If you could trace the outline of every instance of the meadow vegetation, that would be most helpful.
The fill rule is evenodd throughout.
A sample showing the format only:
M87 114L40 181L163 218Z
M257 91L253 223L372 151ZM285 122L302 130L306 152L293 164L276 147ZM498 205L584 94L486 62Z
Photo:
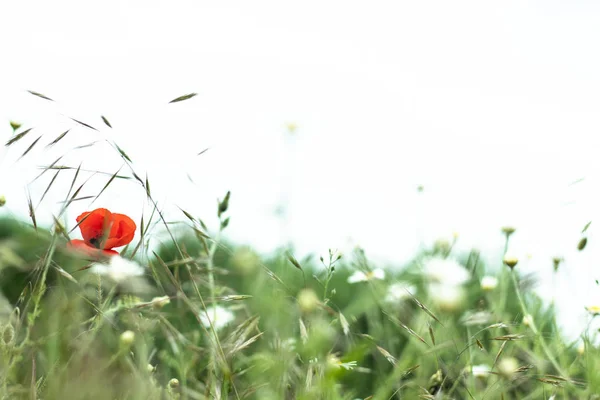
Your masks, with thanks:
M340 254L332 249L326 254L297 259L292 248L277 249L270 254L257 254L252 248L226 241L228 223L235 215L229 206L230 193L224 194L215 210L220 224L207 227L200 217L183 210L178 228L163 217L148 184L124 150L112 143L126 168L108 177L104 191L123 174L134 185L142 186L152 211L137 223L135 239L116 255L85 253L67 245L80 235L76 221L65 221L58 214L52 227L38 227L32 206L29 221L0 218L0 394L6 399L218 399L600 399L600 356L594 332L582 333L581 339L572 343L561 336L552 305L543 303L531 290L531 280L519 272L519 260L508 255L491 265L484 265L477 251L457 255L451 241L433 243L402 268L388 269L370 262L368 249L356 248L353 254ZM78 199L85 175L79 168L54 164L47 167L48 174L65 169L74 177L62 210ZM28 141L27 130L15 124L7 147ZM155 249L148 246L148 240L159 233L168 239ZM502 232L508 245L513 231L507 226ZM561 263L550 259L548 274ZM25 156L39 139L24 145Z

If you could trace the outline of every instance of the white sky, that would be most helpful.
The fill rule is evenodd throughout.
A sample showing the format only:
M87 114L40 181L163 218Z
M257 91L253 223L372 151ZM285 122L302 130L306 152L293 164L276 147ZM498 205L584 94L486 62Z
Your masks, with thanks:
M575 249L583 226L599 214L600 51L600 3L593 1L486 2L330 1L228 1L103 1L39 1L2 2L0 97L0 134L5 142L11 136L10 119L35 128L24 140L0 152L0 190L9 200L4 212L27 216L24 184L39 173L35 166L47 165L74 146L109 137L132 157L140 176L148 172L153 192L173 220L181 215L175 204L213 223L216 198L232 190L230 237L268 251L289 236L300 253L361 245L373 257L399 264L411 257L419 245L458 231L460 249L476 247L497 261L503 245L500 226L515 225L514 252L533 258L521 268L539 272L542 295L550 296L551 256L562 255L566 261L558 277L558 299L566 316L580 318L583 304L600 300L599 288L592 281L600 276L600 247L594 239L595 222L590 227L588 249L580 254ZM146 204L143 192L132 184L113 184L92 207L101 206L139 218ZM118 156L101 145L70 152L61 163L114 173L121 165ZM48 223L73 175L64 171L37 211L40 221ZM285 191L291 218L285 231L273 212ZM29 187L34 201L40 197L52 175L48 174ZM95 194L107 178L94 176L82 195ZM50 152L42 147L71 126L75 128ZM99 134L75 125L64 116L74 117L101 129ZM173 105L166 102L189 91L199 93L194 99ZM42 133L38 147L17 163L18 156ZM27 89L41 92L56 100L54 104L29 95ZM83 201L71 208L69 219L91 206ZM286 124L295 122L299 128L293 140L286 133ZM114 127L112 131L103 125L99 115L105 115ZM423 183L426 191L419 195L414 188ZM194 155L209 146L210 150L198 158ZM197 186L186 179L188 172Z

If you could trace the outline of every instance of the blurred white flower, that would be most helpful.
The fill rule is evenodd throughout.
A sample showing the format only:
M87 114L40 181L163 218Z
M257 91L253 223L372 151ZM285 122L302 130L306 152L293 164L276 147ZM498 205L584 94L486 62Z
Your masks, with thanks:
M485 291L490 291L494 290L497 286L498 284L498 280L496 277L492 276L484 276L481 280L481 289Z
M226 308L219 306L213 307L206 307L206 313L203 312L200 313L200 319L203 325L208 328L210 327L210 323L208 318L206 314L207 314L211 321L215 330L219 330L227 325L235 319L234 314Z
M491 371L491 369L488 365L484 364L479 364L481 365L476 365L472 366L472 373L474 377L480 378L484 378L488 376Z
M498 364L498 370L500 374L507 378L511 378L519 367L518 361L513 357L506 357L501 360Z
M375 279L379 279L381 280L385 278L385 270L378 268L371 271L365 272L361 271L357 271L352 274L348 279L348 283L355 283L363 281L367 281Z
M456 311L461 307L465 299L465 291L462 286L454 285L438 284L429 284L429 298L443 311Z
M467 269L463 267L460 263L453 259L447 259L439 257L432 257L424 261L424 272L428 279L433 283L437 283L447 285L460 285L465 283L470 280L471 276Z
M137 263L116 255L110 257L108 264L100 263L96 263L92 264L90 271L97 274L106 276L115 281L116 282L121 282L135 276L140 276L144 274L144 268Z
M398 303L402 301L411 297L410 294L415 294L416 290L415 286L405 283L401 282L397 282L390 285L388 288L386 296L385 301L389 303Z

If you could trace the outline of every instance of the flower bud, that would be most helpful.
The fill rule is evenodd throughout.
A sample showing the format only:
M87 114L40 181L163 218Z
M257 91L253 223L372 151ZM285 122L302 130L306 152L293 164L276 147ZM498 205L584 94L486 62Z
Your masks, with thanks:
M130 347L133 343L135 339L135 334L132 330L128 330L123 332L120 336L120 342L122 346L126 347Z
M515 231L516 230L514 227L510 226L505 226L501 228L502 232L505 234L507 238L511 236Z
M178 388L180 384L179 380L175 378L172 378L169 382L168 384L169 388L174 389Z
M514 256L506 255L505 255L503 260L504 264L511 268L512 270L516 266L518 262L518 258Z
M4 195L0 195L0 207L3 207L6 203L6 199Z
M524 316L522 322L526 327L528 327L532 326L533 322L533 316L529 314L528 314Z

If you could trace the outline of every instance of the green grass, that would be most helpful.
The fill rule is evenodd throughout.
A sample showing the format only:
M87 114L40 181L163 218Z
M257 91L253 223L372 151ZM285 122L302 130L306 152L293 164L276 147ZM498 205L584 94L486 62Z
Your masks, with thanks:
M588 343L582 352L575 343L566 343L558 333L553 311L527 290L518 291L534 324L523 324L523 311L513 283L520 285L517 263L511 279L507 266L498 276L505 281L492 291L482 291L479 281L486 268L472 255L462 260L470 272L464 301L456 307L435 300L421 266L429 256L446 257L438 248L422 253L398 275L351 284L346 281L354 270L373 268L362 250L341 259L334 253L325 257L321 266L309 260L297 261L282 251L262 258L248 248L198 239L195 235L183 234L148 257L137 254L138 261L147 269L147 275L118 284L82 268L89 264L66 251L62 237L39 228L35 230L22 222L4 219L0 226L0 261L2 289L7 301L2 321L1 391L5 398L75 399L247 398L256 399L452 398L499 399L589 398L600 391L598 349ZM235 319L221 329L205 327L199 319L213 303L229 308ZM400 280L414 285L413 296L391 303L385 300L389 285ZM491 371L480 376L469 373L472 365L487 365ZM169 304L151 303L158 296L170 296ZM131 343L121 337L126 330L135 333ZM467 313L478 312L479 320L465 321Z

